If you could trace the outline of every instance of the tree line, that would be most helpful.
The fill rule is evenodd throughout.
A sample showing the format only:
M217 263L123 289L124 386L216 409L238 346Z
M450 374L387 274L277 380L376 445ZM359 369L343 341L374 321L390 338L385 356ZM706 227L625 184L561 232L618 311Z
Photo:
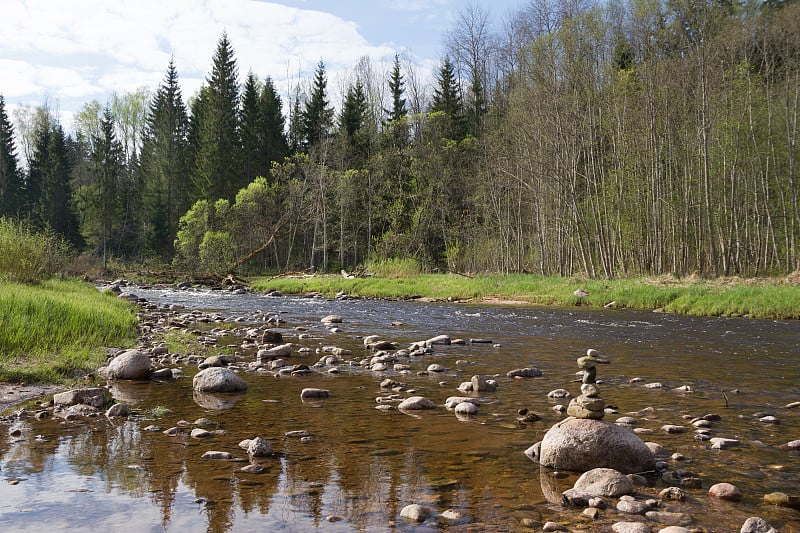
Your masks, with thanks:
M410 257L428 270L515 272L606 277L635 274L765 275L797 271L800 222L797 187L800 96L800 1L710 0L610 0L606 2L533 0L498 24L479 4L466 4L443 39L446 51L430 87L423 85L421 73L398 56L387 73L377 71L366 57L354 67L337 111L331 104L325 63L320 61L311 80L296 85L284 103L269 75L263 81L250 71L241 83L233 45L223 32L204 85L186 104L172 60L158 89L114 96L105 107L92 101L82 108L69 135L47 107L18 114L15 131L0 95L0 215L19 218L60 234L74 246L103 258L169 263L190 271L240 270L245 272L352 269L373 260ZM15 141L19 137L27 167L22 169Z

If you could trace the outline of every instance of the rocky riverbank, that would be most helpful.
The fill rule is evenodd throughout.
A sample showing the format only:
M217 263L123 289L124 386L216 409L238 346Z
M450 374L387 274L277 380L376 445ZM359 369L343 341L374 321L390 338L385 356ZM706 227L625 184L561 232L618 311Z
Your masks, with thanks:
M154 305L136 296L134 287L117 284L119 295L139 304L141 337L137 349L115 351L98 374L100 387L87 387L57 395L9 416L5 421L40 419L87 420L116 419L136 414L136 404L126 400L123 385L130 380L169 382L193 377L188 391L196 403L210 410L226 409L248 392L248 382L263 378L311 381L316 376L371 375L380 394L365 409L375 409L389 416L443 410L464 421L478 420L488 410L497 411L495 395L498 388L508 387L520 380L542 380L543 372L537 367L497 368L495 373L469 375L470 360L454 361L468 375L455 388L459 392L443 401L438 395L422 394L410 382L419 378L448 380L449 366L431 360L436 353L454 346L484 346L489 350L503 347L489 338L458 339L440 331L414 342L401 344L383 336L358 334L363 350L311 341L321 341L316 326L333 335L343 333L348 317L333 315L319 317L319 324L287 326L279 314L257 311L237 316L187 309L177 305ZM653 411L620 414L614 406L599 403L597 379L584 377L601 360L591 351L581 365L581 394L572 403L588 411L583 419L565 417L557 426L576 420L594 422L603 417L616 417L615 422L602 422L638 441L647 435L652 464L629 472L609 468L591 469L566 491L560 486L570 466L532 470L541 477L542 491L558 512L535 511L519 518L519 526L546 531L684 532L716 531L713 524L698 523L693 514L698 505L714 505L715 500L737 503L743 492L727 481L703 479L701 457L690 459L654 441L659 435L685 435L689 441L708 443L708 449L736 454L740 441L727 433L721 415L697 413L652 430ZM275 456L276 434L242 435L238 447L220 449L215 445L196 451L206 460L229 461L237 475L259 474ZM423 500L404 505L400 517L411 524L471 524L469 510L448 509L440 511ZM202 418L192 421L181 420L167 427L152 423L143 430L162 433L164 439L189 439L196 443L212 442L226 433ZM769 492L760 495L746 494L746 498L762 498L765 504L787 508L785 523L790 524L798 504L796 496ZM325 402L333 395L329 389L309 383L301 389L297 402ZM172 351L163 337L170 332L180 332L194 340L186 352ZM554 389L550 395L555 401L552 410L571 414L563 402L573 398L567 389ZM742 532L775 531L761 519L742 521ZM524 408L516 412L516 424L535 425L541 417ZM283 438L312 439L314 427L303 431ZM764 413L757 423L778 424L781 419ZM786 454L800 450L800 441L785 442ZM784 406L785 417L794 421L796 404ZM658 383L632 383L655 390ZM605 452L614 455L613 445Z

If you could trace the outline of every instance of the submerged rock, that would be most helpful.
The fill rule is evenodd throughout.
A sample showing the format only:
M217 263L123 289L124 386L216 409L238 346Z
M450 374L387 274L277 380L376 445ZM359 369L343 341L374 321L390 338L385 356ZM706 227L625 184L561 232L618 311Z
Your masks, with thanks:
M413 396L404 400L397 406L399 410L422 410L433 409L437 406L430 400L424 397L420 396Z
M650 471L655 469L655 458L650 450L641 439L627 429L607 421L587 419L578 419L570 417L554 425L545 435L541 444L539 462L543 465L551 468L583 472L596 468L610 468L626 474Z
M573 488L580 491L587 493L593 496L618 497L624 495L634 493L634 486L630 479L622 473L614 469L606 468L596 468L586 472L579 477Z
M400 517L410 522L417 523L422 523L430 516L431 510L424 506L417 504L412 504L404 507L400 513Z

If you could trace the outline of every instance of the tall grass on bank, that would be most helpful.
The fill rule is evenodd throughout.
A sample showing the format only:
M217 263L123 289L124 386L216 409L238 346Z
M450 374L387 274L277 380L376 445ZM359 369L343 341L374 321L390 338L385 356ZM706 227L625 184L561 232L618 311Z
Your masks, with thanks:
M11 282L0 282L0 381L17 382L59 382L77 377L95 369L104 362L103 347L130 345L136 337L136 315L133 306L128 302L97 291L93 286L76 281L66 280L49 280L36 285L28 285Z
M746 316L754 318L787 319L800 319L800 286L781 280L711 280L663 278L659 279L639 278L631 279L593 280L520 274L466 277L452 274L421 274L408 277L379 277L345 279L341 276L330 276L263 278L253 280L252 286L256 290L278 290L287 294L318 293L331 297L340 291L355 297L396 298L428 297L441 300L476 301L488 299L539 305L609 307L654 310L702 316ZM590 294L580 299L573 294L579 288Z
M24 222L4 217L0 217L0 278L25 283L40 282L51 277L62 269L69 259L69 245L52 231L35 231Z

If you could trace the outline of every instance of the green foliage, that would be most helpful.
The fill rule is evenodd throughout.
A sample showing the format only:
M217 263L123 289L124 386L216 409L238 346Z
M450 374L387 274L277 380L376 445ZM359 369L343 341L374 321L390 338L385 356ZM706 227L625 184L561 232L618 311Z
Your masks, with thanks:
M234 244L230 234L225 231L219 231L209 230L204 233L203 239L199 246L199 254L200 264L206 271L215 272L227 270L232 264L234 260Z
M370 273L382 278L406 278L419 275L422 271L417 261L412 258L396 258L373 260L367 262L365 266L365 270Z
M301 118L304 147L308 150L318 144L327 137L333 124L334 111L327 100L327 81L324 62L320 61L317 65L310 96L306 99Z
M66 241L51 230L36 232L26 223L1 216L0 221L0 280L8 280L16 282L29 283L41 282L50 278L60 271L68 262L70 255L70 250Z
M5 101L0 93L0 216L11 216L17 214L20 208L25 202L24 181L17 156L14 135L14 130L6 112Z
M104 360L103 347L130 345L136 336L136 317L134 308L129 302L101 293L90 285L73 281L50 280L35 286L24 285L8 282L0 282L0 381L60 381L74 378L96 369Z

